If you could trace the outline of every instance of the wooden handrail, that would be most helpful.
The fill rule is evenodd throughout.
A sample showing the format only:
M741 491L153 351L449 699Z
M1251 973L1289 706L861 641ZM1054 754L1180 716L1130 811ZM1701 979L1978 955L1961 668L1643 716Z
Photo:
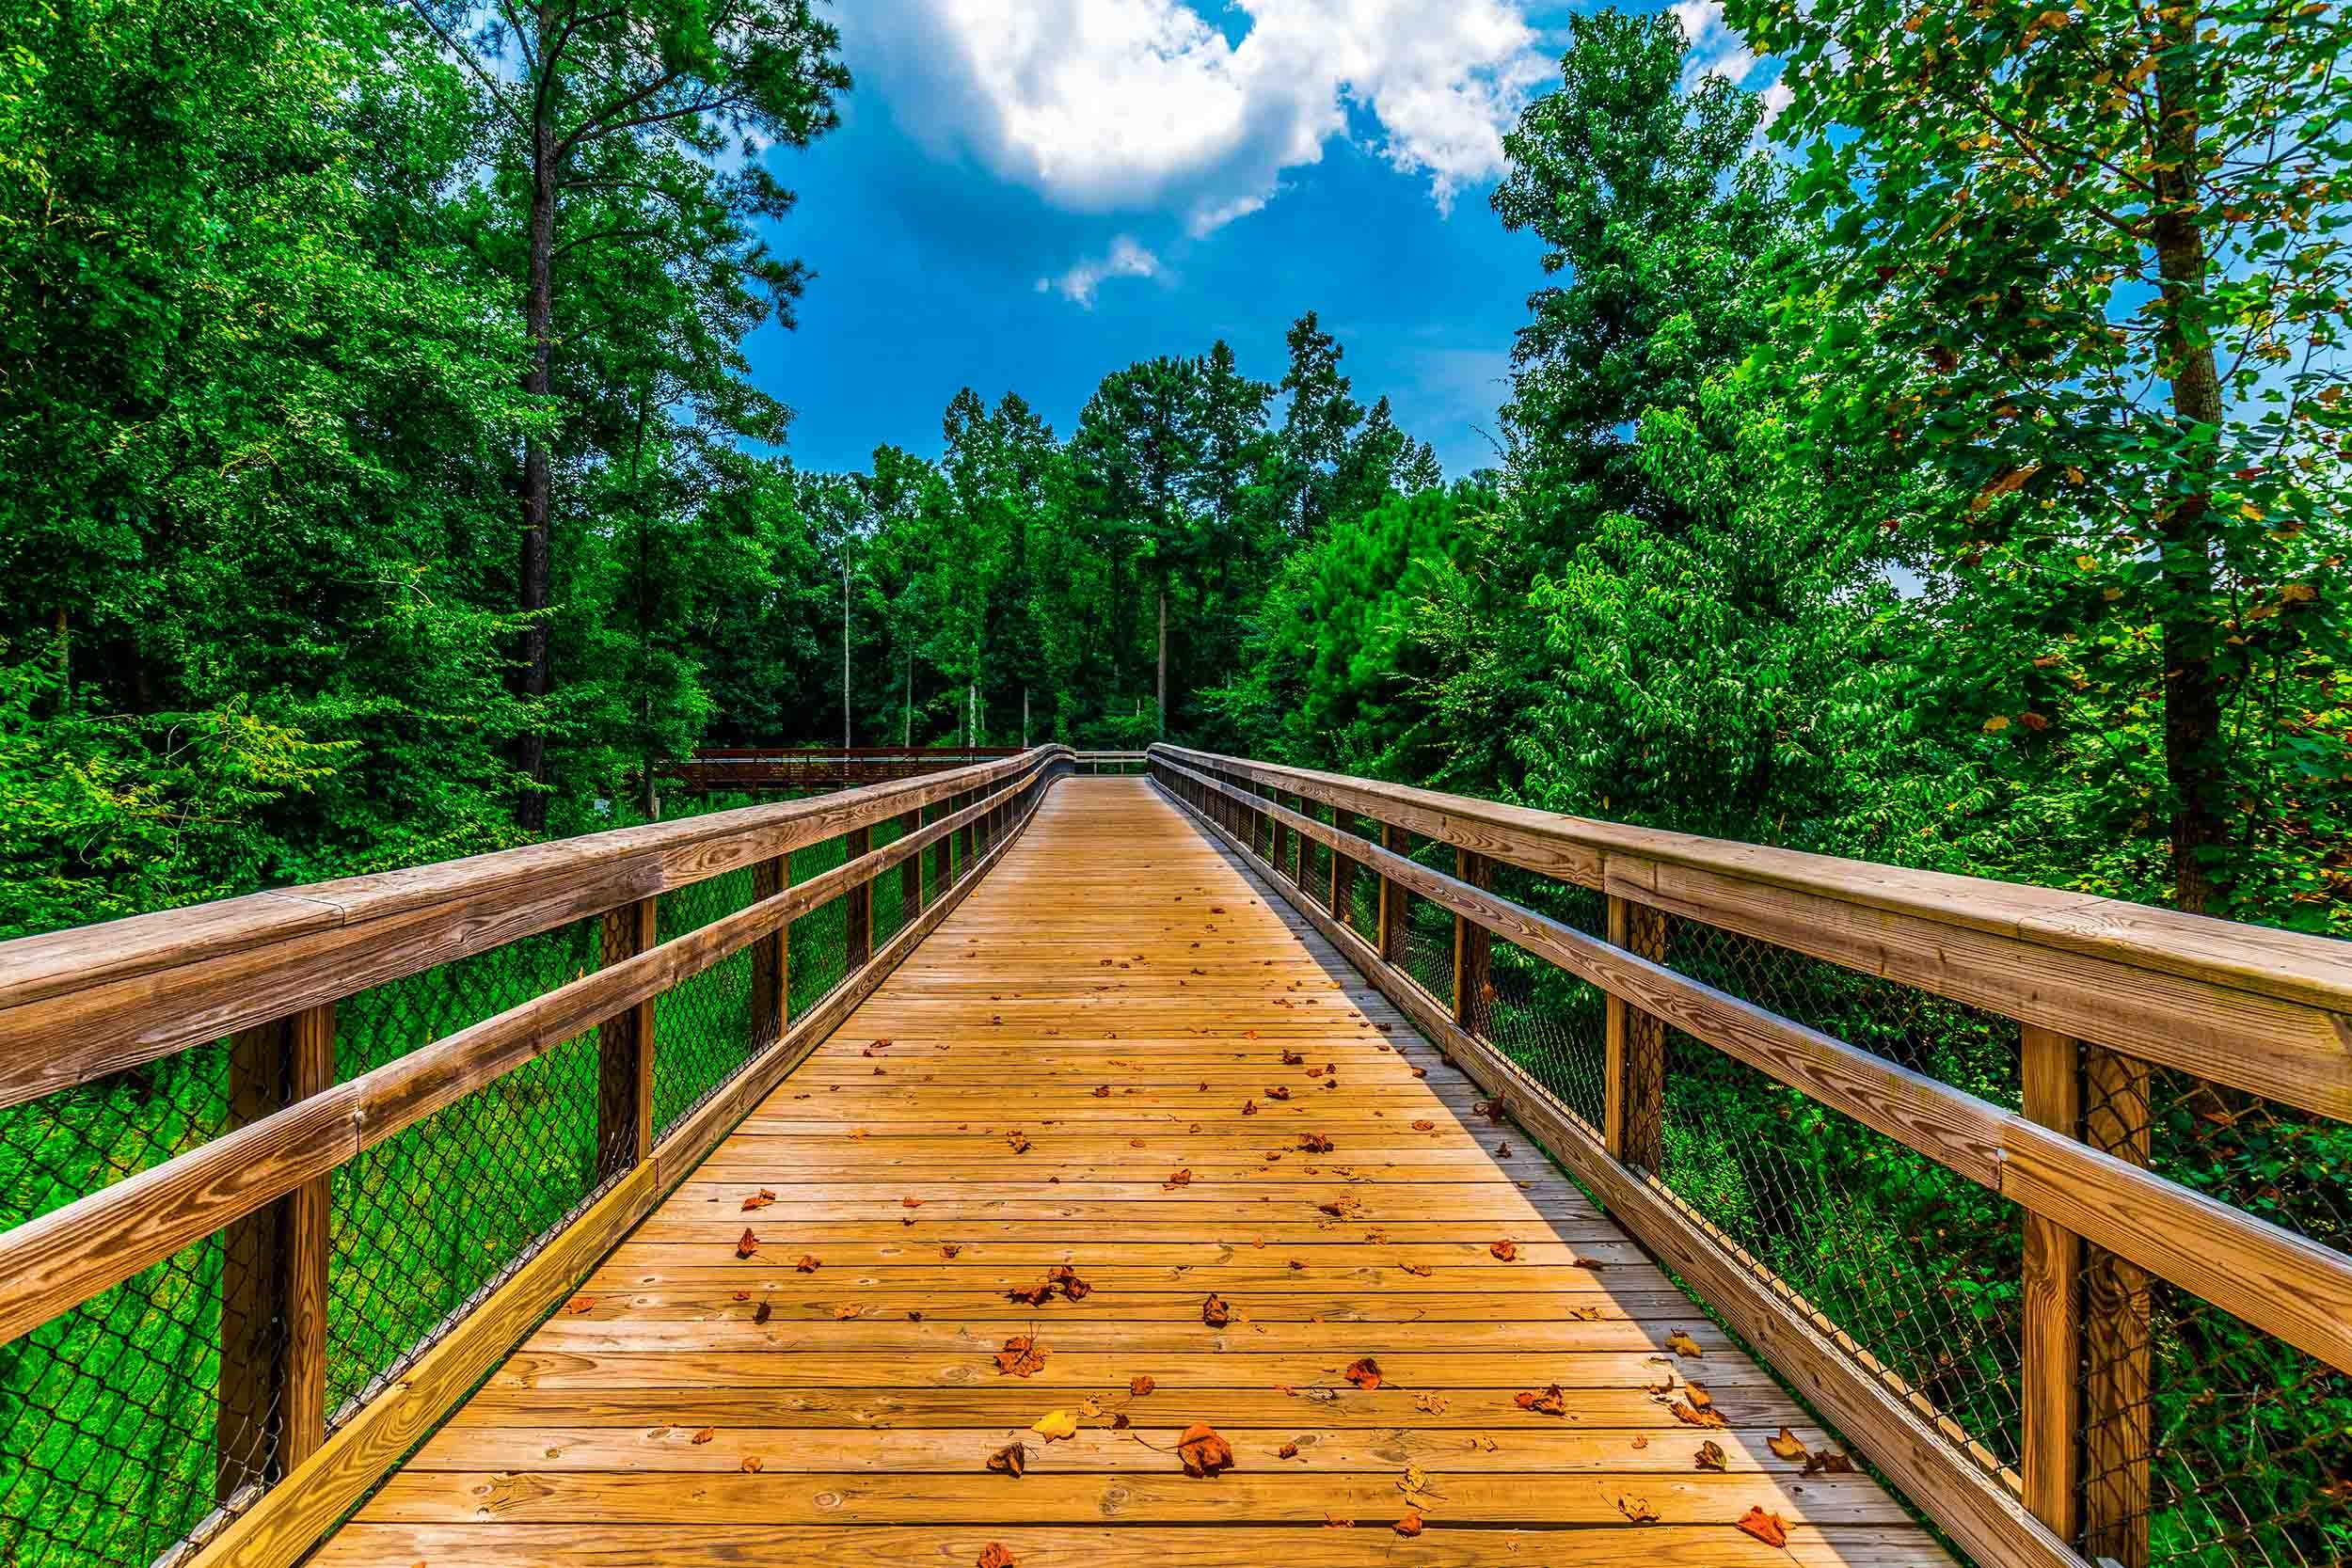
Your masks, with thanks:
M2337 1119L2352 1119L2352 955L2345 942L2055 890L1626 826L1159 744L1153 755L1279 788L1497 860L2137 1055Z
M777 856L1001 781L1067 749L1041 748L1035 752L811 800L753 807L521 847L437 864L236 897L0 943L0 1108L89 1081L279 1017Z
M407 873L230 901L193 911L195 937L181 941L160 916L0 945L14 1015L99 1018L86 999L141 982L173 995L232 972L270 1001L225 1005L281 1022L239 1033L231 1080L232 1130L0 1234L0 1343L8 1343L216 1233L252 1251L245 1271L223 1280L221 1524L256 1499L277 1515L337 1514L405 1449L390 1435L433 1416L469 1386L483 1359L526 1328L553 1281L600 1254L604 1239L675 1182L932 927L1003 852L1048 786L1076 766L1069 748L1051 746L911 783L602 835ZM378 1384L331 1437L325 1409L330 1172L600 1024L596 1169L571 1223L593 1228L592 1246L562 1227L538 1239L548 1266L525 1269L472 1312L425 1398L416 1383ZM358 989L549 928L549 908L606 918L604 965L343 1082L333 1081L334 1003ZM755 1013L742 1064L657 1139L652 1112L655 999L739 952L766 953L769 1018ZM793 920L837 899L850 912L843 977L811 1013L785 1028L782 934ZM753 903L664 942L654 941L656 894L748 865L756 871ZM899 928L876 951L859 924L875 880L896 869L902 878ZM796 882L782 859L792 848L839 835L852 858ZM87 1027L62 1079L70 1083L141 1021L115 1020L111 1029ZM423 951L372 953L358 943L421 928L438 933ZM87 954L92 976L84 988L56 983L61 955ZM926 900L918 871L934 847L942 852L940 896ZM275 1492L261 1484L273 1471L307 1478ZM951 839L961 845L960 872L950 880L945 855ZM893 823L898 836L871 848L871 828ZM151 1058L171 1030L137 1035ZM275 1066L288 1051L304 1066L291 1074ZM284 1391L271 1420L270 1388Z
M1269 882L1626 1222L1820 1408L1860 1438L1906 1491L1981 1560L2023 1568L2082 1564L2074 1549L2145 1560L2149 1429L2076 1397L2084 1339L2103 1333L2128 1356L2148 1354L2145 1285L2085 1303L2085 1260L2169 1283L2341 1370L2352 1372L2352 1257L2150 1171L2144 1130L2119 1145L2090 1117L2075 1075L2143 1095L2149 1060L2344 1119L2352 945L2035 889L1634 829L1162 745L1150 753L1158 784L1264 873ZM2019 1205L2026 1226L2021 1477L1673 1191L1656 1173L1663 1033L1670 1026ZM2025 1104L2014 1112L1674 971L1654 928L1676 918L1706 923L1900 984L2007 1013L2021 1022ZM1591 1125L1488 1039L1462 971L1495 936L1595 987L1607 998L1606 1126ZM1485 885L1490 860L1605 894L1607 941L1497 894ZM1411 896L1454 915L1456 982L1450 999L1427 993L1405 969L1405 902ZM1379 879L1379 938L1360 937L1349 914L1357 868ZM2145 1363L2117 1362L2099 1399L2146 1398ZM1408 832L1455 847L1455 876L1410 860ZM1334 852L1327 904L1305 876L1304 840ZM2082 1434L2097 1428L2103 1451L2086 1457Z

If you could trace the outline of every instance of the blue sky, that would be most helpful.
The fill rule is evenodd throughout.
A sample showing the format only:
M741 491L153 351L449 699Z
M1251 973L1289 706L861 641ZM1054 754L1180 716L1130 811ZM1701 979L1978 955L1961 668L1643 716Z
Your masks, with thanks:
M799 411L787 450L803 468L859 468L881 441L935 454L941 412L958 388L1021 392L1064 435L1104 372L1158 354L1199 354L1222 336L1252 374L1279 379L1286 326L1309 309L1341 338L1359 398L1389 394L1406 429L1433 442L1450 476L1495 461L1489 441L1526 293L1542 283L1537 241L1504 233L1486 204L1500 164L1497 137L1529 94L1548 89L1569 8L1507 0L855 0L833 9L858 87L843 104L843 127L805 152L776 155L775 169L803 199L773 240L816 271L794 333L764 329L748 347L757 381ZM1748 69L1702 0L1685 10L1701 40L1698 65Z

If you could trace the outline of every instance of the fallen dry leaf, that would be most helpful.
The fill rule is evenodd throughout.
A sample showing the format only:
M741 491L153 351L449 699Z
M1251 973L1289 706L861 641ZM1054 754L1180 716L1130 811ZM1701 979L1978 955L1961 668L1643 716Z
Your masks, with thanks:
M760 1243L754 1231L747 1227L742 1232L737 1243L736 1254L740 1259L748 1259L755 1253Z
M1493 1242L1489 1249L1492 1256L1506 1262L1516 1260L1518 1252L1515 1241L1508 1239Z
M587 1296L575 1296L566 1302L563 1309L564 1315L578 1315L585 1313L593 1309L596 1304L596 1298Z
M927 1200L906 1196L901 1200L902 1207L910 1210L921 1207Z
M746 1455L740 1462L740 1468L744 1473L756 1474L762 1471L764 1464L760 1457L754 1455Z
M1783 1426L1775 1436L1768 1439L1768 1447L1774 1455L1788 1461L1802 1462L1811 1458L1804 1443L1796 1437L1788 1426Z
M1376 1390L1382 1384L1382 1373L1375 1360L1369 1355L1356 1360L1346 1368L1343 1375L1348 1382L1366 1391Z
M961 1243L943 1243L940 1248L941 1255L944 1259L952 1259L957 1257L961 1249Z
M1631 1440L1631 1447L1636 1449L1642 1449L1647 1448L1649 1440L1646 1435L1637 1433Z
M694 1445L704 1445L712 1441L716 1435L715 1428L706 1427L697 1431L692 1436L691 1440Z
M1752 1507L1737 1523L1737 1528L1770 1546L1782 1549L1787 1547L1787 1523L1778 1515L1756 1505Z
M1302 1135L1296 1147L1303 1151L1313 1153L1330 1152L1333 1148L1332 1142L1327 1135L1319 1133L1310 1133Z
M1007 1142L1014 1153L1024 1153L1031 1147L1031 1143L1022 1132L1014 1131L1007 1134Z
M1702 1443L1694 1455L1694 1467L1700 1470L1721 1472L1727 1469L1727 1456L1720 1445L1711 1439Z
M1241 1115L1247 1117L1258 1114L1258 1108L1255 1103L1254 1100L1246 1100L1245 1103L1241 1110Z
M1677 1327L1668 1336L1667 1346L1675 1354L1700 1358L1704 1354L1703 1348L1683 1330Z
M1669 1405L1670 1412L1677 1419L1690 1425L1706 1429L1721 1429L1728 1426L1725 1418L1710 1408L1699 1407L1682 1401L1676 1401Z
M1025 1474L1026 1460L1025 1449L1023 1444L1015 1441L997 1449L987 1458L984 1467L991 1472L1006 1474L1017 1480Z
M1209 1477L1232 1466L1234 1460L1231 1446L1207 1424L1196 1422L1185 1428L1180 1436L1176 1450L1185 1472L1198 1478Z
M984 1546L977 1560L976 1568L1017 1568L1017 1560L1011 1552L1000 1544L991 1543Z
M1156 1386L1154 1378L1149 1374L1136 1374L1130 1379L1130 1394L1135 1397L1143 1397L1152 1394Z
M1192 1174L1188 1167L1172 1172L1164 1183L1164 1188L1173 1188L1188 1186L1192 1180Z
M1646 1498L1621 1494L1616 1499L1616 1506L1620 1513L1632 1523L1641 1524L1660 1522L1660 1516Z
M1412 1130L1425 1132L1434 1131L1436 1126L1434 1121L1427 1119L1417 1119L1411 1123Z
M766 1324L772 1317L772 1306L771 1302L764 1300L757 1305L754 1314L755 1324Z
M1281 1085L1269 1086L1266 1092L1269 1099L1279 1101L1286 1101L1290 1097L1290 1092L1287 1086Z
M1077 1418L1067 1410L1057 1409L1049 1412L1033 1424L1031 1430L1049 1441L1065 1440L1074 1437L1078 1428Z
M1111 1095L1111 1090L1108 1085L1102 1085L1096 1086L1091 1092L1093 1098L1102 1099L1108 1099Z
M1231 1320L1231 1307L1219 1296L1212 1291L1204 1300L1201 1309L1202 1322L1208 1326L1216 1327L1227 1326Z
M837 1321L845 1321L856 1318L861 1315L863 1308L859 1303L840 1303L834 1307L833 1314Z
M815 1273L821 1267L820 1261L812 1255L803 1255L795 1265L796 1271L803 1273Z
M1301 1065L1304 1061L1303 1053L1286 1049L1281 1052L1281 1061L1283 1065Z
M1000 1373L1026 1377L1042 1369L1049 1352L1036 1346L1031 1336L1021 1335L1008 1338L994 1358Z
M1855 1470L1851 1457L1845 1452L1836 1449L1828 1449L1811 1456L1804 1465L1803 1474L1807 1477L1819 1474L1852 1474Z
M1515 1395L1515 1402L1518 1407L1534 1413L1563 1417L1565 1413L1564 1393L1558 1385L1550 1385L1544 1391L1523 1390Z
M1429 1276L1434 1273L1430 1265L1409 1262L1398 1264L1402 1272L1420 1276Z
M1419 1409L1429 1414L1441 1414L1447 1407L1449 1401L1445 1396L1428 1392L1424 1392L1415 1395L1414 1402Z
M1423 1521L1420 1513L1414 1510L1396 1521L1391 1528L1397 1535L1407 1538L1418 1537L1423 1530Z
M741 1205L742 1212L753 1212L763 1208L776 1201L776 1196L771 1190L761 1188L754 1195L745 1198Z

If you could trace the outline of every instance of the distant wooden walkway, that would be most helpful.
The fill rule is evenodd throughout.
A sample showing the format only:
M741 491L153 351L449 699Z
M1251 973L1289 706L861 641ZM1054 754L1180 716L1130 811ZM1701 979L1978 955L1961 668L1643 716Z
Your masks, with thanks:
M1767 1445L1784 1423L1818 1453L1826 1437L1541 1155L1477 1116L1475 1092L1379 997L1140 779L1069 779L1056 785L1024 840L935 933L311 1560L326 1565L528 1568L534 1564L976 1564L997 1544L1023 1568L1378 1564L1912 1565L1949 1561L1867 1476L1803 1477ZM1194 1421L1231 1443L1232 1469L1195 1480L1172 1450ZM1082 1300L1011 1301L1064 1263L1092 1289ZM1700 1382L1728 1427L1686 1425L1669 1407ZM1786 1551L1735 1527L1756 1505L1788 1522ZM1027 1377L999 1371L997 1354L1028 1334L1045 1360ZM1521 1409L1515 1396L1558 1385L1564 1415ZM1076 1418L1076 1436L1050 1442L1031 1427L1056 1410ZM989 1473L992 1452L1023 1443L1025 1476ZM1382 1381L1359 1389L1346 1373L1368 1356ZM1225 1327L1202 1321L1212 1292L1230 1306ZM1722 1472L1698 1467L1705 1442L1721 1446ZM1418 1500L1422 1534L1394 1531Z

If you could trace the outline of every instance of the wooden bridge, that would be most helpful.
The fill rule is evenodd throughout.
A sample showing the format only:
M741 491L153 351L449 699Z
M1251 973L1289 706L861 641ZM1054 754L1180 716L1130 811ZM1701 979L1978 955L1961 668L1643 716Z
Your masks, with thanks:
M390 1564L1518 1564L2323 1563L2352 1535L2352 1255L2336 1150L2352 1103L2352 971L2342 944L2060 894L1656 833L1161 746L1146 778L1089 778L1057 747L850 792L0 944L0 1087L16 1117L46 1115L218 1039L228 1117L0 1234L0 1329L10 1340L0 1524L12 1561ZM596 960L424 1021L408 1046L343 1064L373 996L585 929ZM198 1325L181 1414L124 1388L123 1352L180 1312ZM370 1306L427 1281L451 1297L413 1338L373 1333ZM538 1201L548 1215L473 1259L481 1208ZM56 1441L149 1466L136 1489ZM2251 1179L2233 1163L2253 1126L2274 1140ZM415 1232L465 1241L420 1263Z

